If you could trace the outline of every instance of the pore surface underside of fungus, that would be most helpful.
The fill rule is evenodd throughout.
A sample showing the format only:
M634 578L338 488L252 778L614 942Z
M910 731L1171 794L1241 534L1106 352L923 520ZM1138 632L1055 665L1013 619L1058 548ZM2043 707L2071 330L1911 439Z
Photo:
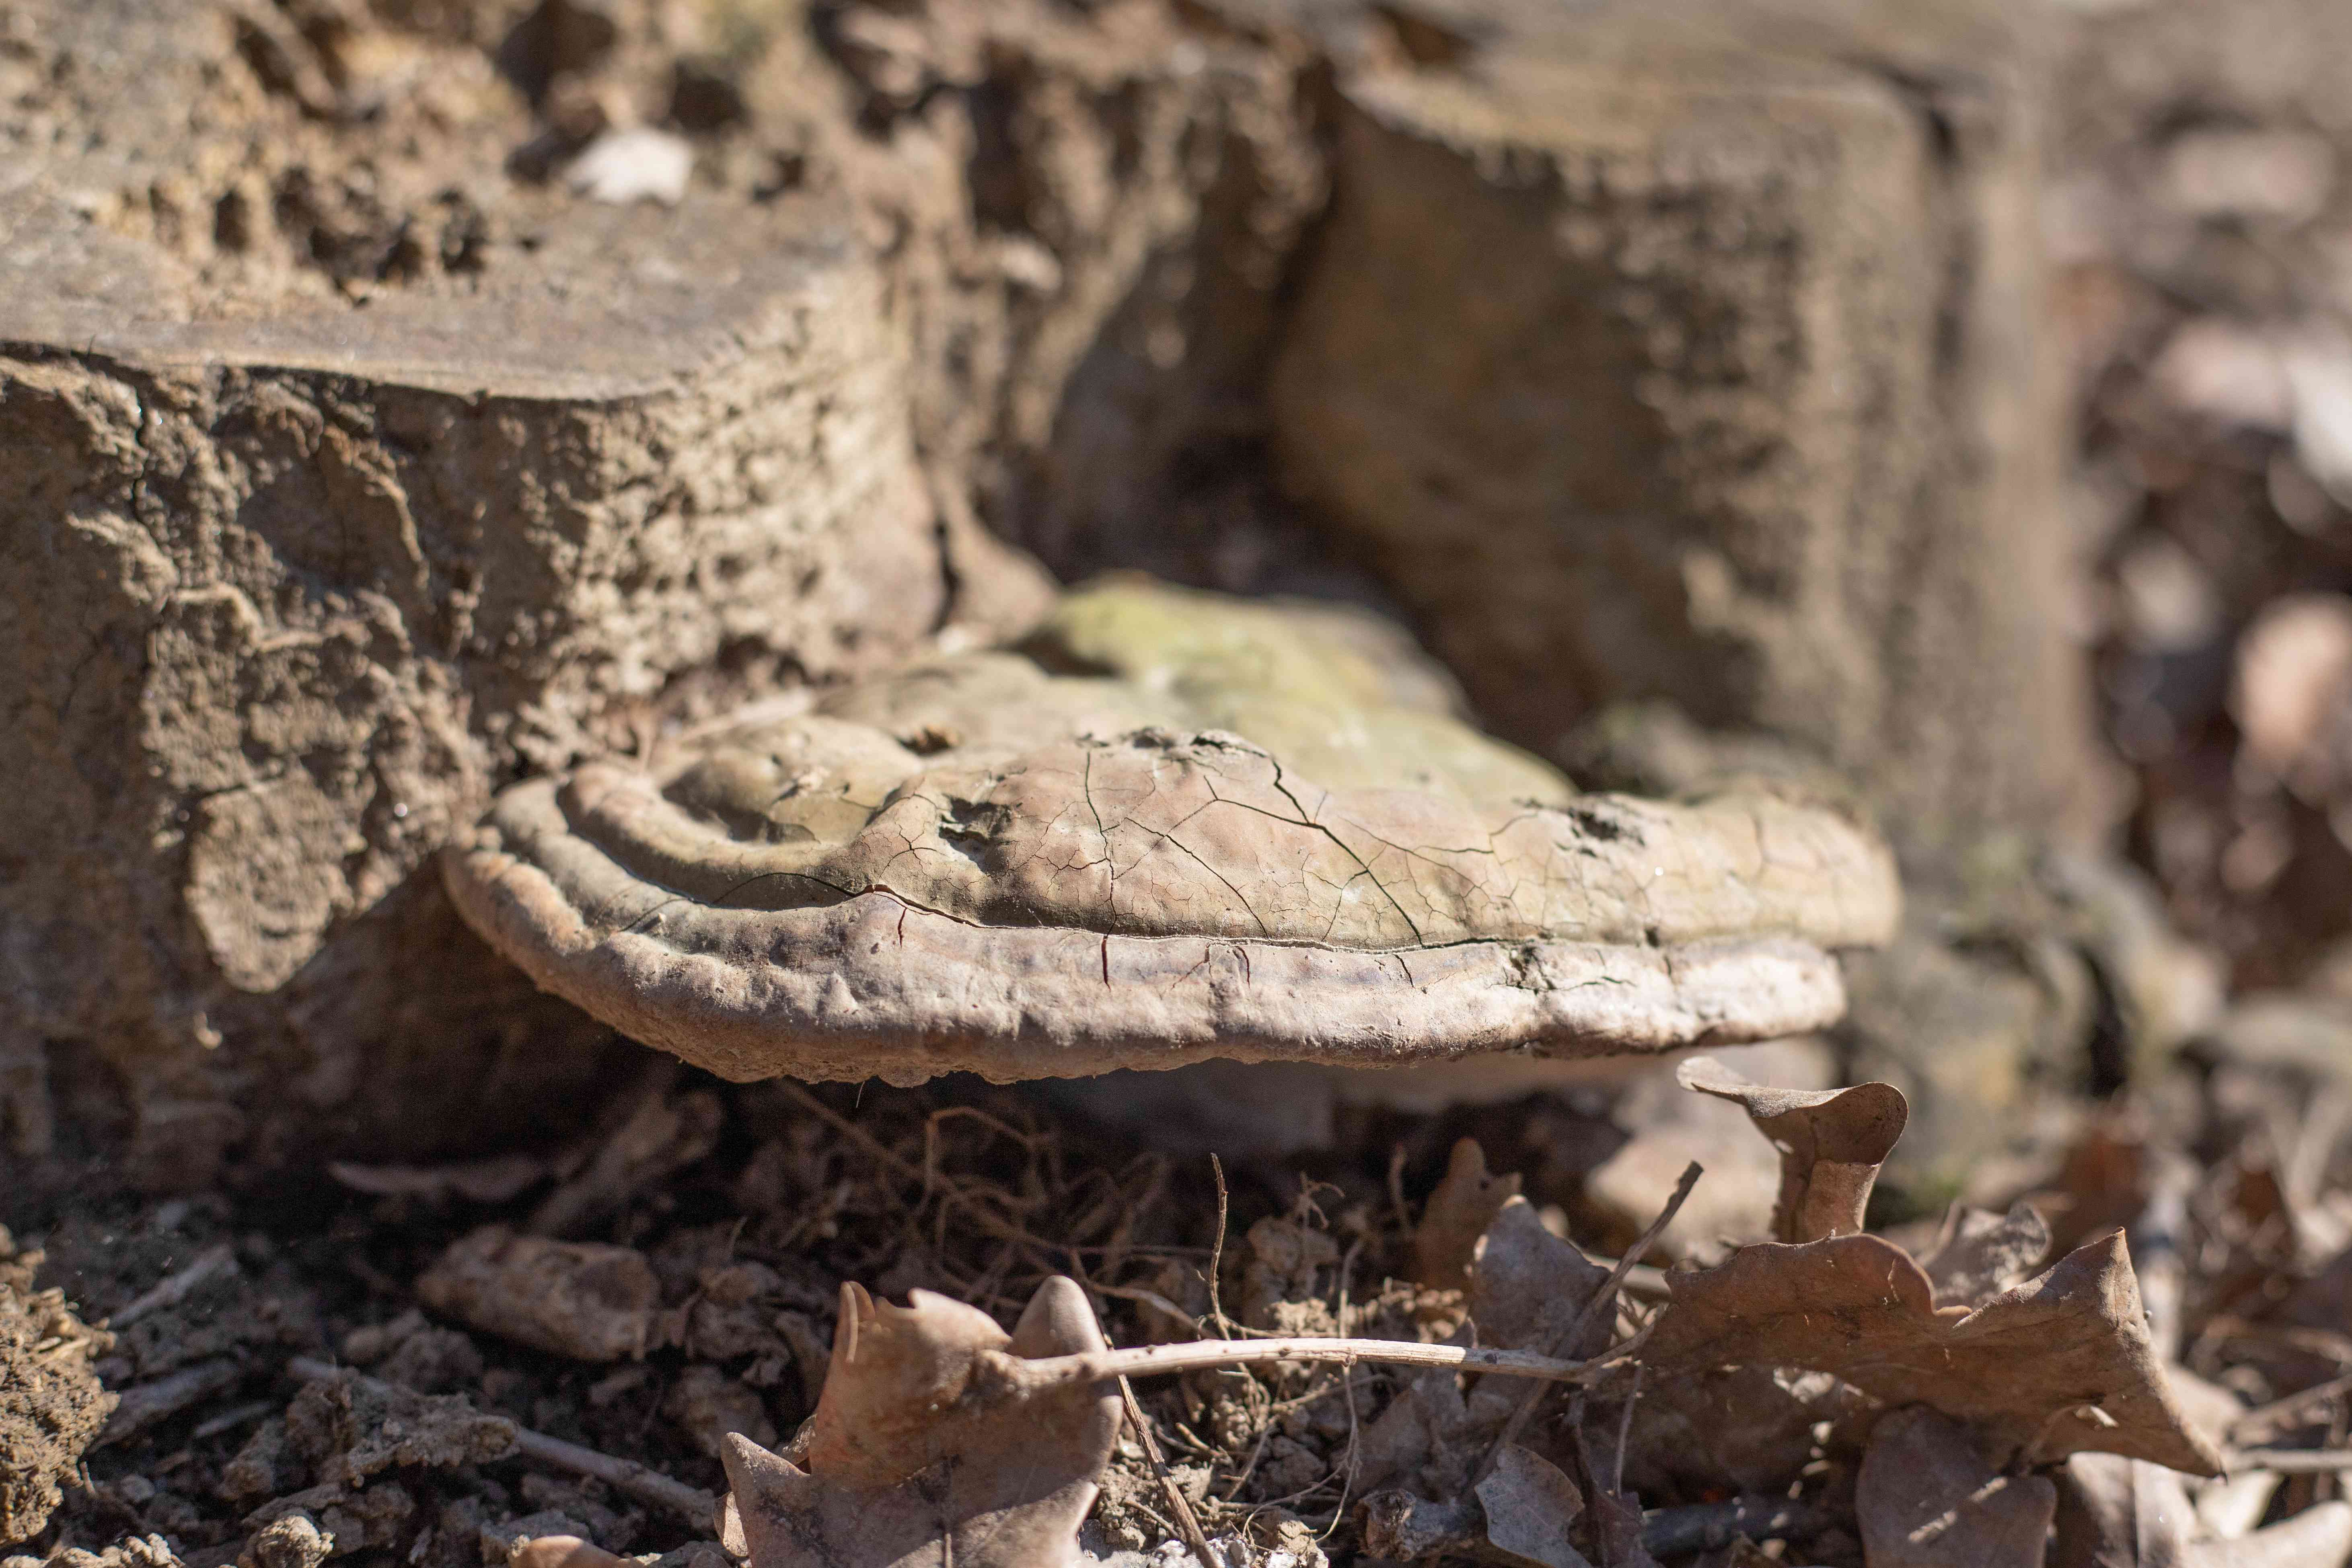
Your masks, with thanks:
M1832 948L1887 941L1899 903L1892 859L1875 837L1835 812L1737 785L1676 803L1580 793L1553 768L1465 724L1442 680L1385 622L1335 606L1265 604L1124 581L1074 594L1021 649L941 657L789 707L772 704L674 742L646 762L603 761L511 788L443 864L468 921L540 982L629 1034L727 1076L914 1081L961 1069L1002 1081L1227 1058L1381 1065L1504 1048L1580 1056L1767 1037L1827 1025L1844 1006Z

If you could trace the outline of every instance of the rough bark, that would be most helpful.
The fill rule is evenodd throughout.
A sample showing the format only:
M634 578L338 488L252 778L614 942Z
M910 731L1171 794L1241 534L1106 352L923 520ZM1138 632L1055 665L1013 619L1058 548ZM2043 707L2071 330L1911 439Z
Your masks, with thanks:
M1755 725L1799 741L1864 782L1918 867L1934 867L1989 826L2079 824L2096 799L2075 658L2063 639L2062 422L2035 332L2038 118L2032 47L1993 8L1885 1L1837 7L1439 5L1479 47L1477 68L1363 74L1339 85L1332 202L1271 380L1272 436L1289 489L1349 547L1366 552L1506 735L1547 751L1576 718L1614 699L1668 698L1708 725Z
M501 784L781 685L830 680L1017 627L1036 595L981 519L1069 574L1124 562L1228 587L1314 586L1402 603L1507 736L1546 751L1584 710L1622 694L1670 696L1704 718L1780 731L1858 775L1922 868L1988 824L2061 820L2086 766L2056 616L2048 496L2057 435L2032 343L2031 48L1963 5L1695 13L1501 0L1131 0L736 6L609 0L189 7L152 0L41 0L0 52L14 113L0 128L0 700L13 725L0 782L0 1133L30 1151L59 1124L125 1133L146 1180L199 1182L238 1149L259 1169L321 1147L409 1157L520 1132L630 1049L471 945L419 865ZM662 124L694 137L695 177L681 206L600 207L562 188L563 161L607 125Z

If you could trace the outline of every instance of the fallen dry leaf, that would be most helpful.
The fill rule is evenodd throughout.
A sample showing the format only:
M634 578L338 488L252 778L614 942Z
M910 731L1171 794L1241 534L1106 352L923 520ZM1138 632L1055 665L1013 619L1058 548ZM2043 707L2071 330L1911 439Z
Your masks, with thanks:
M1753 1123L1738 1102L1689 1091L1668 1071L1640 1075L1616 1100L1609 1118L1627 1140L1584 1177L1584 1201L1614 1245L1636 1234L1657 1214L1683 1170L1696 1161L1707 1174L1661 1237L1658 1249L1666 1259L1717 1263L1739 1245L1774 1238L1771 1226L1780 1161L1769 1142L1753 1134ZM1802 1089L1830 1088L1842 1081L1832 1054L1818 1038L1800 1037L1725 1049L1714 1058L1750 1079Z
M2021 1453L2041 1463L2086 1449L2146 1458L2200 1476L2220 1473L2221 1456L2188 1422L2174 1399L2150 1344L2124 1237L2118 1232L2084 1245L2040 1275L1970 1310L1936 1308L1932 1282L1906 1253L1878 1237L1856 1236L1746 1247L1717 1268L1670 1272L1671 1299L1643 1358L1654 1373L1678 1373L1727 1365L1801 1366L1828 1372L1891 1405L1923 1404L1975 1426L2004 1463Z
M1466 1486L1469 1474L1521 1399L1521 1389L1505 1379L1481 1379L1465 1396L1453 1373L1434 1370L1409 1375L1384 1410L1364 1428L1358 1454L1358 1479L1368 1494L1401 1487L1425 1496L1455 1496Z
M1596 1455L1590 1430L1582 1419L1580 1407L1571 1407L1568 1420L1581 1471L1593 1487L1588 1504L1591 1534L1599 1568L1660 1568L1643 1542L1643 1511L1639 1499L1624 1491L1618 1471L1622 1467L1612 1464L1605 1468Z
M1491 1550L1503 1553L1506 1561L1539 1564L1544 1568L1590 1568L1586 1560L1570 1542L1569 1532L1584 1509L1584 1500L1572 1480L1555 1465L1521 1445L1513 1443L1501 1449L1493 1470L1474 1490L1484 1514L1486 1541Z
M1465 1137L1456 1142L1451 1152L1447 1173L1429 1197L1412 1239L1412 1276L1418 1283L1435 1289L1467 1289L1478 1244L1504 1205L1520 1194L1521 1178L1517 1173L1494 1174L1488 1171L1482 1148L1475 1139Z
M1937 1307L1978 1308L2031 1276L2048 1255L2052 1243L2051 1228L2032 1205L2021 1200L2004 1215L1954 1205L1935 1247L1918 1261L1933 1285Z
M1682 1063L1675 1076L1684 1088L1740 1104L1780 1154L1780 1188L1773 1209L1774 1239L1794 1244L1861 1232L1867 1201L1878 1170L1900 1137L1907 1119L1907 1101L1894 1085L1873 1082L1835 1090L1794 1090L1758 1085L1710 1057L1697 1057Z
M1608 1342L1612 1324L1603 1321L1587 1324L1574 1347L1559 1342L1609 1274L1545 1226L1536 1210L1519 1194L1520 1177L1489 1173L1480 1144L1465 1137L1452 1150L1448 1173L1432 1194L1412 1240L1416 1282L1433 1288L1462 1289L1481 1343L1571 1357L1596 1354Z
M1724 1548L1696 1560L1694 1568L1780 1568L1780 1560L1746 1537L1738 1537Z
M1839 1422L1875 1408L1874 1401L1825 1373L1757 1365L1696 1370L1646 1384L1633 1408L1626 1447L1626 1485L1648 1499L1691 1499L1731 1493L1770 1494L1782 1489L1813 1456L1816 1425Z
M1586 1316L1587 1306L1609 1278L1609 1271L1591 1262L1573 1245L1552 1234L1526 1199L1514 1196L1500 1208L1477 1246L1466 1302L1482 1343L1571 1358L1595 1356L1610 1343L1614 1313L1600 1309Z
M2146 1461L2112 1455L2084 1453L2071 1457L2060 1475L2056 1531L2050 1568L2187 1568L2188 1539L2196 1522L2194 1508L2178 1472Z
M2056 1486L2042 1476L2003 1475L1989 1461L1968 1427L1932 1409L1915 1405L1887 1415L1877 1424L1862 1464L1856 1492L1856 1512L1870 1568L2039 1568L2057 1500Z
M2238 1540L2191 1542L2189 1551L2188 1568L2339 1568L2352 1558L2352 1504L2338 1500L2320 1502L2286 1520Z
M1364 1500L1359 1511L1365 1547L1381 1561L1408 1563L1452 1553L1472 1553L1486 1550L1480 1510L1471 1502L1442 1503L1403 1489L1377 1492Z
M1599 1556L1598 1568L1661 1568L1654 1558L1646 1549L1642 1541L1643 1510L1638 1500L1627 1494L1601 1492L1592 1499L1593 1531Z
M1060 1276L1042 1285L1010 1336L978 1310L919 1289L907 1309L876 1301L856 1284L845 1285L831 1366L814 1419L786 1458L737 1436L729 1439L725 1459L730 1488L725 1531L758 1568L1055 1568L1080 1562L1076 1531L1092 1505L1122 1416L1118 1394L1085 1383L1063 1383L1023 1393L992 1376L998 1352L1026 1360L1100 1351L1106 1343L1082 1289Z
M2352 699L2352 597L2336 594L2292 595L2269 603L2239 638L2230 705L2248 755L2275 778L2293 779L2300 769L2315 772L2322 790L2336 783L2322 747L2332 720Z
M1494 1470L1472 1490L1475 1501L1443 1502L1402 1489L1377 1492L1366 1499L1360 1509L1367 1547L1386 1560L1407 1563L1463 1555L1502 1568L1593 1568L1570 1540L1570 1531L1584 1510L1584 1500L1573 1481L1555 1465L1519 1444L1507 1444L1498 1452Z
M2059 1478L2059 1509L2048 1568L2341 1568L2352 1552L2352 1503L2324 1502L2267 1529L2232 1540L2195 1539L2201 1523L2179 1475L2160 1466L2108 1455L2082 1454L2072 1457Z
M1413 1267L1418 1282L1436 1289L1462 1290L1478 1344L1573 1357L1598 1354L1611 1338L1614 1314L1599 1313L1579 1331L1576 1323L1609 1273L1547 1228L1519 1191L1519 1176L1490 1174L1480 1144L1465 1137L1452 1150L1448 1173L1433 1193L1413 1238ZM1483 1378L1465 1394L1451 1373L1429 1372L1405 1378L1397 1395L1363 1431L1358 1455L1359 1479L1368 1494L1399 1487L1420 1496L1456 1497L1525 1396L1525 1384ZM1396 1542L1433 1540L1461 1524L1416 1499L1416 1508L1400 1504L1386 1526Z

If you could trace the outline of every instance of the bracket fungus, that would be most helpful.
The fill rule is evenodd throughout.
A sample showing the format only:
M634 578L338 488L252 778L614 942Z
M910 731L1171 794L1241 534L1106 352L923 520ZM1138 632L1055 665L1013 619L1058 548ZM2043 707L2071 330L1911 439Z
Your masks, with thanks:
M768 704L668 743L645 763L607 759L509 789L444 868L467 921L537 981L634 1037L728 1077L913 1081L963 1069L1001 1082L1227 1058L1375 1066L1505 1049L1593 1056L1769 1037L1833 1022L1845 1001L1831 949L1888 941L1899 905L1892 858L1874 835L1838 814L1757 786L1670 802L1580 793L1559 772L1457 718L1449 687L1385 621L1337 606L1253 603L1123 578L1072 594L1020 648L940 657L787 707Z

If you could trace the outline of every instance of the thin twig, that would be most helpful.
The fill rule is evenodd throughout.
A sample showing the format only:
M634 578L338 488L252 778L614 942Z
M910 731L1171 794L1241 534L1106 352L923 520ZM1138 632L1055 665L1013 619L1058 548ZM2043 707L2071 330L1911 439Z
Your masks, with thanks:
M1213 1152L1210 1156L1217 1196L1217 1221L1207 1279L1212 1323L1220 1335L1229 1338L1233 1336L1233 1325L1222 1309L1220 1285L1222 1257L1228 1226L1229 1196L1221 1161Z
M1619 1291L1640 1258L1653 1247L1688 1197L1704 1171L1697 1162L1690 1162L1661 1211L1633 1245L1616 1262L1603 1284L1586 1303L1565 1334L1554 1343L1557 1350L1571 1350L1582 1341L1591 1325L1613 1310ZM1535 1414L1547 1389L1540 1383L1528 1390L1486 1452L1471 1483L1474 1488L1491 1475L1506 1447L1517 1440Z
M1600 1479L1593 1466L1585 1420L1588 1397L1585 1390L1579 1387L1571 1396L1567 1416L1575 1458L1588 1493L1599 1493Z
M1664 1297L1670 1295L1671 1289L1666 1271L1653 1265L1636 1263L1624 1268L1622 1289L1624 1293L1636 1296ZM1625 1265L1625 1259L1592 1255L1591 1261L1596 1265L1614 1269Z
M115 1408L94 1442L100 1446L120 1442L187 1409L205 1399L234 1386L243 1377L243 1367L234 1357L215 1357L123 1391Z
M912 1183L928 1187L926 1173L830 1107L803 1086L781 1078L772 1081L780 1090L821 1118L876 1160ZM1000 1238L1041 1249L1049 1258L1068 1256L1069 1249L1046 1240L1006 1220L949 1184L931 1194L971 1215L984 1230Z
M1406 1161L1406 1150L1402 1142L1392 1145L1387 1171L1388 1191L1401 1230L1409 1233L1415 1229L1403 1186L1402 1175Z
M1089 1279L1087 1288L1104 1296L1132 1300L1147 1305L1181 1325L1192 1325L1195 1322L1191 1315L1163 1295L1142 1287L1108 1285Z
M1346 1368L1339 1375L1349 1420L1346 1470L1331 1522L1321 1534L1327 1537L1344 1515L1358 1477L1360 1458L1360 1415L1355 1394L1355 1383ZM1353 1268L1363 1245L1363 1237L1359 1236L1343 1257L1339 1278L1337 1321L1343 1333L1349 1326L1349 1297Z
M2247 1411L2233 1421L2229 1433L2233 1436L2271 1430L2275 1424L2309 1407L2352 1392L2352 1374L2346 1374Z
M152 1313L175 1305L213 1279L236 1274L238 1269L233 1248L225 1242L206 1249L184 1268L163 1279L110 1317L106 1326L116 1331L127 1328Z
M1239 1493L1251 1478L1267 1446L1275 1423L1269 1419L1261 1425L1251 1451L1240 1471L1236 1475L1224 1494L1224 1500L1230 1504L1238 1499Z
M2179 1357L2183 1326L2183 1298L2188 1269L2179 1245L2187 1225L2189 1201L2196 1184L2196 1166L2182 1156L2159 1158L2148 1199L2129 1228L2128 1243L2148 1331L2159 1361L2170 1363Z
M1117 1379L1128 1418L1176 1516L1175 1522L1187 1545L1202 1568L1222 1568L1187 1498L1168 1468L1152 1428L1127 1376Z
M1648 1326L1590 1361L1565 1360L1521 1351L1486 1349L1391 1340L1312 1336L1276 1336L1255 1340L1194 1342L1028 1359L997 1352L990 1356L1009 1389L1025 1394L1065 1384L1108 1383L1123 1376L1154 1375L1279 1362L1399 1364L1523 1377L1548 1383L1580 1384L1596 1380L1646 1342Z
M194 1427L190 1435L192 1441L202 1441L266 1416L278 1410L280 1405L278 1401L264 1400L239 1405L206 1419Z
M1725 1548L1741 1535L1755 1541L1808 1537L1820 1532L1833 1522L1827 1511L1814 1504L1763 1496L1743 1496L1727 1500L1654 1510L1643 1516L1641 1539L1644 1549L1657 1558Z
M719 1500L709 1493L685 1484L646 1466L517 1426L515 1430L516 1452L550 1468L600 1479L622 1493L670 1509L699 1528L714 1528ZM286 1364L289 1373L302 1383L330 1379L346 1371L319 1358L295 1357ZM383 1396L410 1390L352 1372L354 1384Z
M1640 1396L1642 1379L1645 1369L1637 1363L1634 1367L1633 1382L1621 1415L1612 1469L1612 1492L1623 1494L1623 1473L1626 1449L1630 1439L1630 1429L1634 1408Z
M2294 1449L2259 1448L2233 1450L2227 1456L2231 1471L2267 1469L2283 1475L2352 1473L2352 1449Z

